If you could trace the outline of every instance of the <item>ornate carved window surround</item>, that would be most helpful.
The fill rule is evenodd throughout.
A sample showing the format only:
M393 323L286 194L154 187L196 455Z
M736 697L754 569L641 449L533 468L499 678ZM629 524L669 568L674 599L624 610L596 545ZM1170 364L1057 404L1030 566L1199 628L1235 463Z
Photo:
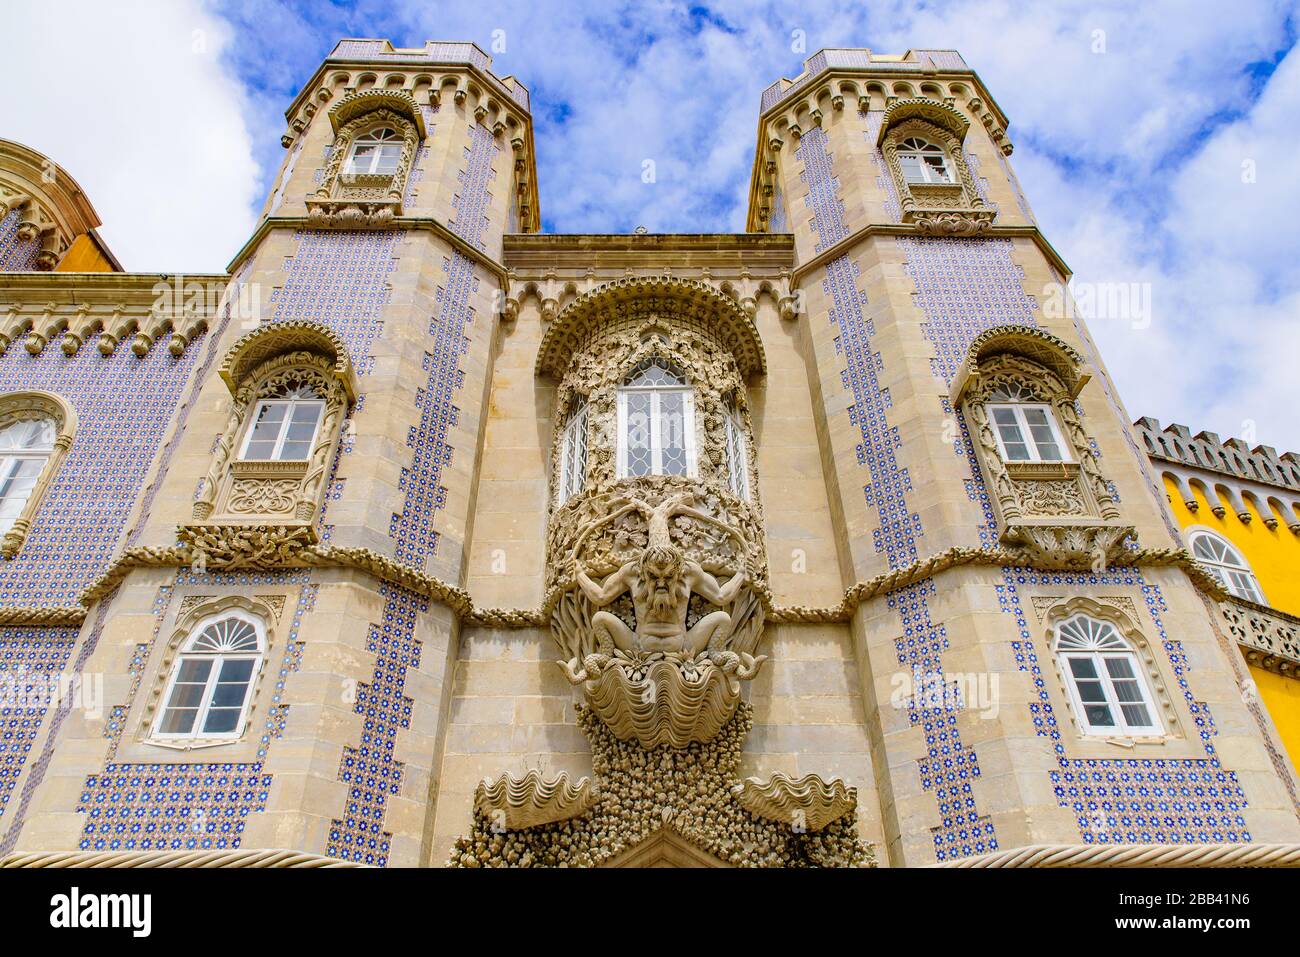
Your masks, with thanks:
M260 727L266 712L262 694L267 675L276 671L267 665L283 656L285 636L278 624L279 612L286 598L282 595L219 595L197 595L186 598L158 655L153 655L143 674L141 689L148 689L134 705L127 719L134 730L124 737L117 758L126 762L157 760L156 748L183 751L223 748L222 759L235 761L256 760L261 736L248 733L249 729ZM257 620L262 634L260 658L254 670L238 734L218 737L167 737L155 733L160 711L164 708L178 658L200 624L227 613L234 613Z
M1078 596L1062 600L1048 608L1043 615L1046 648L1050 648L1055 680L1048 683L1048 693L1062 727L1072 729L1076 739L1066 744L1068 756L1084 758L1109 758L1146 752L1155 758L1198 757L1197 742L1186 736L1183 719L1169 691L1170 686L1162 666L1159 646L1152 643L1126 609L1133 607L1129 598L1098 599ZM1080 614L1112 624L1120 633L1141 666L1141 674L1164 731L1160 734L1138 735L1101 735L1085 730L1078 716L1069 688L1070 678L1062 671L1061 656L1055 651L1057 628L1061 623Z
M427 136L423 115L411 93L401 90L372 89L345 95L328 113L335 135L333 147L318 188L307 200L308 218L313 226L341 228L388 227L402 212L403 197L419 143ZM390 174L346 175L345 167L357 137L379 127L390 127L402 137L401 153L394 171Z
M15 422L43 419L53 421L56 433L54 441L43 468L22 509L11 527L0 542L0 556L13 559L20 550L30 530L52 480L73 442L77 426L77 415L72 405L57 394L40 391L27 391L0 396L0 429Z
M1026 550L1035 560L1063 567L1105 564L1136 534L1132 526L1123 524L1114 493L1099 468L1092 438L1086 433L1075 399L1090 377L1081 356L1068 344L1046 332L1027 326L1010 325L992 328L975 339L955 378L950 395L954 408L960 408L969 423L1004 544ZM1009 392L1050 408L1056 432L1065 445L1061 462L1017 462L1004 460L987 406Z
M228 353L218 373L234 397L229 416L193 511L193 523L179 528L181 540L204 552L227 541L234 547L253 529L263 528L284 539L310 545L317 541L313 521L321 505L328 468L340 441L342 421L356 397L355 374L345 346L332 330L312 322L269 323L239 339ZM287 460L242 459L237 453L253 425L251 413L262 399L306 386L324 403L306 458Z
M945 102L919 97L895 100L887 107L881 124L877 142L896 185L904 222L914 224L924 233L939 235L975 235L985 232L993 222L996 212L986 206L977 189L962 148L970 122L951 105L951 97ZM950 183L926 183L911 181L905 176L898 154L903 141L913 137L925 140L942 148L953 177Z

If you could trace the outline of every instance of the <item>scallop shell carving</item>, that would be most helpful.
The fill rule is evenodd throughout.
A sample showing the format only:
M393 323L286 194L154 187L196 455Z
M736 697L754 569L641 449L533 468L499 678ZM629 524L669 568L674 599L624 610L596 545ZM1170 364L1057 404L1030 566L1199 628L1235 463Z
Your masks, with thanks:
M506 830L520 830L577 817L586 812L598 800L591 780L584 776L573 784L565 771L554 778L547 778L534 768L519 778L507 772L494 780L480 782L475 793L475 808L491 821L502 824Z
M741 697L738 677L746 680L754 676L765 658L744 656L739 671L729 673L706 658L686 661L670 653L635 662L620 656L610 659L596 675L583 682L589 705L620 741L634 740L647 749L665 745L677 748L711 740L735 712Z
M748 778L732 787L732 794L744 808L757 816L771 821L800 827L809 832L818 832L834 821L855 810L857 801L856 789L848 787L840 778L824 781L818 774L809 774L795 780L778 771L767 783L756 777Z

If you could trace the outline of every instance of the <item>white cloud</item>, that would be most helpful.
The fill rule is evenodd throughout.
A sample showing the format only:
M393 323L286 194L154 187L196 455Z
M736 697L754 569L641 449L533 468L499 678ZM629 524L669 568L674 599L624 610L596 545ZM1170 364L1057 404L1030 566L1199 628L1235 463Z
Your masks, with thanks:
M103 221L102 236L127 269L139 271L222 271L252 230L259 172L252 156L241 85L223 69L219 56L231 38L223 22L193 0L122 4L79 0L73 3L26 3L5 5L7 83L0 85L0 134L49 156L78 180Z

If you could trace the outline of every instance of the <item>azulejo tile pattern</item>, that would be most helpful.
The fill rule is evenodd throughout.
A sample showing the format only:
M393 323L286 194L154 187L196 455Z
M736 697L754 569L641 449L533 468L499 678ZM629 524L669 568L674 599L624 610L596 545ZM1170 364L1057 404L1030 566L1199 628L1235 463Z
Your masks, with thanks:
M802 135L794 158L805 165L799 179L808 187L804 202L813 211L812 228L816 234L815 251L820 252L846 236L849 232L844 221L843 204L838 195L839 181L834 174L833 157L827 150L827 135L821 127L815 127Z
M490 131L479 123L469 125L470 144L464 151L465 168L458 173L460 188L453 201L456 213L450 226L453 231L478 249L486 249L483 233L487 226L491 197L489 186L495 175L493 165L499 149Z
M1207 705L1193 700L1187 681L1188 664L1181 643L1167 636L1159 614L1166 608L1158 586L1146 584L1137 569L1111 569L1101 574L1045 573L1022 569L1003 569L1003 583L996 586L1002 611L1015 615L1019 640L1011 642L1019 669L1033 674L1039 700L1030 705L1037 735L1052 738L1060 769L1049 773L1060 806L1076 813L1082 840L1088 843L1189 843L1250 841L1241 812L1247 805L1235 773L1222 768L1212 742L1216 729ZM1071 759L1054 714L1018 592L1026 585L1124 586L1139 588L1206 751L1206 759ZM921 328L936 349L931 369L945 382L950 382L974 337L992 326L1010 323L1036 325L1036 303L1024 292L1021 269L1012 261L1010 240L978 239L898 238L917 289L915 302L927 317ZM996 545L996 527L967 425L958 413L962 444L972 468L967 497L982 505L981 545Z
M80 592L105 570L144 485L153 459L166 435L206 337L198 337L178 360L162 344L138 359L124 344L106 358L89 343L70 357L61 352L61 336L35 357L18 347L8 349L0 359L0 394L39 389L57 394L73 404L79 419L73 444L50 485L22 549L13 560L0 560L0 603L7 605L75 605Z
M1252 840L1242 813L1248 804L1235 772L1223 768L1213 742L1218 732L1207 703L1195 701L1186 678L1191 669L1181 643L1167 633L1160 615L1168 609L1158 585L1146 583L1137 568L1109 569L1099 574L1037 572L1029 569L1003 568L1003 583L996 586L1001 610L1015 618L1019 640L1011 642L1019 670L1032 674L1039 699L1029 705L1037 736L1050 738L1060 769L1049 772L1058 804L1074 812L1083 842L1097 844L1149 844L1240 843ZM1189 759L1072 759L1052 707L1040 658L1019 596L1022 588L1036 585L1120 586L1140 589L1150 619L1191 716L1206 757Z
M264 810L272 778L263 765L271 740L283 733L288 707L282 700L287 675L297 669L303 649L299 637L303 616L313 608L318 586L308 583L308 573L215 574L182 573L176 582L179 586L196 584L243 590L271 585L299 585L299 592L285 648L267 702L257 701L258 713L265 715L257 762L220 762L116 763L114 759L123 729L120 721L111 739L109 762L101 773L89 775L76 810L88 816L79 846L82 850L238 849L249 814ZM154 602L155 625L151 651L157 651L159 630L175 591L164 585ZM138 677L129 691L132 697L139 691ZM134 701L128 699L121 713L129 712Z
M857 286L858 266L845 255L828 262L822 287L831 302L829 321L837 328L836 347L847 363L843 380L854 401L848 413L859 431L858 461L869 469L869 479L863 490L866 504L875 509L879 523L872 533L876 552L884 554L892 569L916 562L923 531L919 515L910 508L911 477L899 458L900 434L888 421L889 392L879 384L884 358L870 346L876 330L864 313L867 297ZM938 708L923 708L914 702L908 713L910 723L922 725L926 738L926 754L918 759L918 772L923 789L935 793L940 822L931 829L937 861L998 849L994 825L978 809L971 782L980 774L976 753L962 742L957 724L960 702L950 702ZM899 665L912 671L917 688L947 687L941 658L948 645L944 626L933 622L927 601L935 589L928 579L891 594L887 603L898 614L903 635L895 645ZM820 234L819 249L848 233L833 187L809 191L809 204L814 206L813 228ZM830 173L818 165L825 154L813 153L814 163L805 165L804 174L825 185Z
M427 601L410 591L386 584L379 588L386 602L382 624L371 626L367 648L376 656L376 667L371 682L359 686L354 711L364 717L361 739L357 747L345 747L338 778L348 784L348 797L343 817L331 823L326 853L337 858L379 866L386 866L391 848L391 833L382 830L388 798L400 792L404 766L393 757L397 731L409 727L412 702L404 693L407 669L419 666L421 644L414 636L418 615L429 610Z
M17 234L22 214L17 210L11 210L0 221L0 272L19 271L30 271L35 269L36 258L40 250L40 244L38 239L25 240L19 239Z
M79 629L72 628L0 627L0 819L4 815L9 799L23 771L48 711L56 702L60 679L74 647Z

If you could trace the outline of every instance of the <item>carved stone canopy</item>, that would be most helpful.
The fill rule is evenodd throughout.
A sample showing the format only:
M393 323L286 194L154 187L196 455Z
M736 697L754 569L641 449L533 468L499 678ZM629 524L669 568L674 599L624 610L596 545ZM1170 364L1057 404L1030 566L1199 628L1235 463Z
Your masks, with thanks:
M320 356L327 361L335 376L343 386L351 403L356 401L356 377L346 346L334 331L325 325L307 321L291 321L264 324L239 339L228 352L219 370L220 376L234 394L253 371L275 356L291 352L305 352Z
M717 337L729 345L742 376L746 378L765 371L765 355L756 326L736 301L705 281L667 276L625 277L601 285L579 297L564 308L546 330L539 348L536 369L538 374L563 378L573 355L578 352L593 334L615 318L637 310L648 315L654 313L699 322L712 329Z
M377 111L386 109L405 116L414 124L419 137L422 141L427 135L423 114L411 93L403 90L371 89L348 94L330 109L329 116L332 129L337 134L343 126L355 119Z
M878 135L877 144L883 143L892 127L911 119L923 120L952 134L959 143L963 140L969 127L969 120L954 108L939 101L921 97L898 100L886 109Z
M950 397L954 405L960 403L966 391L973 386L979 374L981 362L1002 355L1018 356L1042 366L1059 380L1072 397L1076 397L1091 378L1091 369L1077 351L1063 340L1041 329L1019 324L1008 324L991 328L980 334L971 342L965 358L954 377Z

